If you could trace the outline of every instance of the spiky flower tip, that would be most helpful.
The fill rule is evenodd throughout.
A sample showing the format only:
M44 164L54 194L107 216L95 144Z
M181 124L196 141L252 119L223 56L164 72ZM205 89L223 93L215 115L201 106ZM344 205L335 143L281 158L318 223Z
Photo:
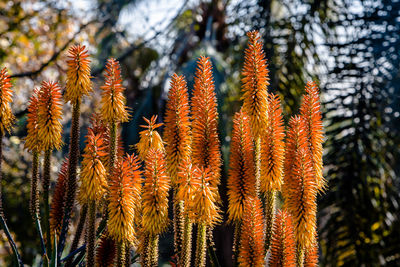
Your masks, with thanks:
M35 89L29 101L29 104L27 110L28 111L27 116L27 135L25 139L25 147L30 151L34 152L32 151L38 152L40 147L38 133L39 128L38 127L38 106L39 108L38 102L39 102L38 98L38 94L39 90Z
M166 104L165 121L164 138L168 169L173 185L175 182L179 165L182 160L187 159L190 155L191 136L190 135L190 117L188 89L184 77L173 74L171 78L170 89L168 95L168 99Z
M244 214L242 224L240 240L239 256L238 258L239 266L264 266L264 258L265 254L264 249L264 220L262 211L261 202L258 197L248 197L245 202L244 209Z
M123 93L125 89L122 85L122 81L120 67L119 62L112 58L107 61L106 67L105 84L100 88L102 89L101 108L101 113L103 119L109 122L127 122L129 119L129 115L127 110L125 97Z
M285 173L283 191L283 195L285 199L285 206L293 217L295 228L295 233L298 246L302 249L307 249L311 247L316 233L316 201L317 187L312 166L312 162L310 149L308 145L306 126L305 120L298 116L290 118L287 140L288 140L285 156Z
M38 93L38 135L40 143L41 150L45 151L55 149L60 149L62 144L61 134L62 132L62 125L60 121L62 118L62 100L61 89L57 82L48 81L42 81L40 90Z
M274 267L278 267L282 266L287 267L296 267L296 248L294 232L292 219L290 215L287 211L283 210L279 210L276 215L274 222L273 228L273 232L271 244L271 255L269 259L269 266Z
M87 51L85 46L79 45L74 45L69 49L69 53L67 62L68 66L67 73L67 78L66 91L64 95L66 101L70 102L75 103L80 100L83 95L89 95L93 91L92 84L90 80L90 63L88 51Z
M319 90L315 82L308 82L305 88L306 93L304 96L300 109L301 116L305 118L310 148L312 156L312 161L313 167L315 174L317 186L319 191L324 191L326 185L326 181L323 176L323 165L322 156L323 150L322 143L323 145L324 134L320 104Z
M245 112L249 115L254 136L257 137L261 136L266 125L268 102L268 91L267 87L269 84L269 69L268 71L265 55L263 49L263 43L258 32L259 31L251 31L247 33L248 39L248 46L245 51L244 65L242 71L242 77L243 107Z
M165 151L164 144L164 143L159 133L154 129L156 129L162 125L164 124L160 123L156 123L157 119L157 115L153 115L150 120L147 119L143 117L143 118L147 124L148 125L141 125L142 128L146 129L140 132L140 139L138 143L137 142L136 147L139 157L142 161L146 160L149 150L152 149L159 150L163 152Z
M179 201L185 201L184 206L185 204L185 212L188 216L188 214L192 213L191 208L193 204L194 193L196 189L196 183L195 181L201 179L201 174L199 168L193 165L189 157L188 159L185 159L180 163L177 175L177 182L176 180L177 188L176 199Z
M199 171L201 175L196 175L192 177L195 189L194 193L193 202L189 216L195 223L202 224L206 226L213 226L221 221L221 212L219 206L217 205L218 193L218 187L211 182L213 178L213 174L208 168L200 167Z
M65 189L67 185L68 160L66 158L63 163L59 172L58 177L53 196L52 201L50 212L50 230L53 234L55 230L58 235L60 233L62 221L63 219L64 205Z
M305 250L304 259L304 267L317 267L318 265L318 257L319 259L318 250L318 244L317 239L316 237L311 247Z
M269 104L268 107L268 119L266 129L262 137L261 148L261 173L260 186L261 192L265 193L274 190L280 190L283 180L284 159L285 147L284 139L285 135L285 129L283 121L282 110L279 96L271 93L268 99Z
M91 201L98 201L103 198L107 191L108 186L106 177L107 173L105 168L101 160L102 157L106 156L107 152L107 148L104 143L104 139L102 138L100 134L96 135L92 132L89 131L88 135L86 137L86 146L84 150L83 158L82 163L82 169L80 174L80 178L81 184L79 191L79 198L81 203L85 204Z
M107 232L105 232L101 237L98 245L96 251L96 266L103 267L113 266L114 264L114 260L116 256L116 244L114 240L109 236Z
M9 132L11 128L11 126L15 118L13 114L12 113L11 107L12 97L12 88L11 90L12 85L10 81L10 76L9 76L6 68L3 68L0 72L0 130L3 136L6 131Z
M170 186L170 178L167 173L164 152L158 149L150 149L146 158L145 162L144 179L145 177L142 193L142 206L143 210L142 217L142 224L144 231L152 236L160 234L166 230L168 226L168 197Z
M222 163L220 148L220 142L218 136L218 121L217 102L214 83L212 73L212 65L208 57L201 56L197 62L197 67L194 80L194 86L191 107L193 121L192 122L192 159L194 164L200 167L209 168L213 174L213 178L209 181L216 187L220 182L220 171Z
M131 166L126 160L116 162L116 166L113 171L113 173L109 182L109 200L108 209L109 215L108 224L108 231L110 236L117 242L135 242L134 220L135 212L135 208L138 200L135 196L134 189L134 181L132 174Z
M228 190L228 197L229 203L228 210L229 220L239 223L243 216L245 198L249 196L255 196L256 192L255 183L254 149L253 139L252 138L249 118L242 109L240 112L237 112L234 117L231 143L230 158L230 166L228 174L228 180L227 184Z

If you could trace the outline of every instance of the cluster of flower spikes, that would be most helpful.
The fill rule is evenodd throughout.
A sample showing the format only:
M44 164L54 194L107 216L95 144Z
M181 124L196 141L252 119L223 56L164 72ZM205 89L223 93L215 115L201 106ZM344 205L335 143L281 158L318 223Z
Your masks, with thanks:
M0 131L2 135L4 135L6 131L10 131L12 123L13 123L14 119L15 119L11 109L12 95L12 91L11 89L12 85L10 81L10 77L7 72L7 68L3 68L0 72L0 115L1 113L0 122Z
M214 187L218 186L220 182L220 171L222 163L221 159L220 144L218 133L218 121L217 102L214 83L212 73L212 66L208 57L199 57L197 64L197 68L195 73L193 95L191 99L192 125L192 160L194 165L205 168L209 168L213 175L212 176L210 182Z
M254 145L251 130L249 117L245 114L242 109L234 115L233 124L229 165L228 179L227 183L229 204L228 209L229 220L239 224L243 217L244 209L244 205L246 197L256 197L255 178L254 155Z

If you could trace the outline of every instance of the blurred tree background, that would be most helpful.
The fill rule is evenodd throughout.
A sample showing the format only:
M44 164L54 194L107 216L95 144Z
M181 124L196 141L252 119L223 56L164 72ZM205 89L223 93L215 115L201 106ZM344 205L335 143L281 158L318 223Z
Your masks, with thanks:
M133 110L132 120L123 127L123 140L127 150L138 141L138 125L143 123L142 117L158 114L161 121L170 75L174 72L185 75L191 89L197 56L204 54L210 56L214 66L214 75L220 110L220 132L225 165L227 167L232 116L238 110L240 102L240 75L247 30L259 29L263 37L269 65L271 82L269 89L282 97L286 120L298 109L305 83L312 78L319 83L322 93L326 132L325 155L325 175L329 183L327 193L319 197L319 218L320 260L322 266L400 266L400 166L399 162L400 128L400 74L400 2L395 0L250 0L246 1L232 0L191 1L177 0L86 0L82 1L30 0L0 1L0 66L10 68L15 90L13 109L18 119L12 135L6 139L4 190L5 212L27 265L35 264L41 259L35 258L39 244L28 212L30 156L23 150L23 138L26 134L25 121L27 100L35 87L44 79L53 79L65 84L66 51L70 45L80 42L88 46L92 55L92 75L97 90L102 81L102 74L106 58L113 56L121 62L128 103ZM215 230L215 245L220 266L231 266L231 228L224 223ZM84 118L81 133L84 136L89 117L96 109L99 99L94 95L83 107ZM10 262L8 245L2 234L0 240L0 266L6 266ZM165 262L173 254L170 248L171 236L165 235L160 247ZM69 133L70 114L65 113L64 132ZM60 163L66 151L66 144L63 151L56 154L53 160ZM54 164L54 180L60 164ZM226 171L222 180L222 189L226 180Z

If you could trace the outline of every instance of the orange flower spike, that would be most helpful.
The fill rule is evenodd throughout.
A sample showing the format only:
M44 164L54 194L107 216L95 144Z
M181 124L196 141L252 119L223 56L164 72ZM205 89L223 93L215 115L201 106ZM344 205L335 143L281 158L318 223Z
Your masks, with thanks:
M93 132L89 132L89 133L86 137L86 146L84 150L83 158L82 163L82 169L80 175L81 186L80 187L79 196L81 203L87 203L91 201L99 201L106 193L108 188L107 179L107 173L105 168L101 160L101 158L107 155L107 148L104 143L104 139L99 135L94 135Z
M168 99L166 104L164 138L168 169L173 185L177 177L178 167L181 161L188 158L191 152L190 148L191 142L190 131L191 133L190 124L190 117L188 89L184 77L173 73L171 80L170 87L171 87L168 93Z
M316 204L317 184L316 186L312 164L311 153L308 144L305 120L297 116L290 120L289 124L288 139L286 154L287 163L285 163L285 177L283 191L283 195L285 199L285 206L291 214L294 220L296 239L301 250L311 248L316 232Z
M131 173L132 184L133 188L132 192L137 200L135 203L137 210L140 206L141 198L142 184L143 180L142 176L142 172L140 169L140 165L138 157L133 154L131 155L127 154L124 158L125 161Z
M132 175L131 167L129 163L125 161L118 161L114 169L112 177L109 183L109 196L108 213L109 211L108 230L109 234L116 242L135 242L134 219L135 211L135 207L137 204L138 199L136 198L133 190L134 186Z
M39 103L38 96L39 90L35 89L29 101L29 104L27 110L28 111L27 116L27 135L25 139L25 146L28 150L29 151L34 151L38 152L40 147L38 133L39 128L38 127L38 111Z
M306 94L303 99L300 109L301 116L305 118L307 126L308 137L311 151L312 154L313 168L315 172L317 187L318 185L318 190L323 191L326 186L326 181L323 177L323 165L322 156L323 150L322 143L323 145L324 134L320 104L319 90L315 82L308 82L305 88Z
M157 119L157 115L153 115L150 120L147 119L143 117L143 118L147 124L148 125L141 125L142 128L146 128L146 130L144 130L139 133L140 135L140 139L138 143L136 144L136 148L140 159L143 161L145 160L147 156L150 149L157 149L163 152L165 151L164 147L164 143L159 133L154 129L156 129L164 124L160 123L156 124Z
M67 62L68 66L67 73L67 79L66 90L64 96L66 101L74 103L81 100L82 95L89 95L93 91L92 87L90 71L90 63L88 51L87 51L85 46L79 45L74 45L69 49L69 53Z
M190 212L190 208L193 204L194 193L196 189L196 185L195 180L200 178L200 172L198 168L193 165L189 159L184 159L179 166L176 183L178 184L176 198L180 201L185 201L185 211L188 215L191 211Z
M208 57L200 57L197 62L197 67L194 80L194 86L191 107L193 121L192 122L192 159L194 164L200 167L209 168L213 173L213 178L211 181L214 187L219 184L221 164L222 165L220 146L220 143L218 135L218 121L217 102L214 84L212 74L212 66Z
M193 200L193 203L191 209L192 213L188 215L193 219L193 221L199 224L204 224L208 226L213 226L220 222L221 218L220 209L217 204L218 192L218 188L211 183L213 175L209 169L201 167L199 170L200 175L192 177L195 189Z
M62 118L62 100L61 89L57 82L49 82L43 81L40 90L38 94L38 135L40 142L41 150L45 151L55 149L60 149L62 144L62 125L60 121Z
M317 237L314 241L313 245L309 248L305 250L304 259L304 267L318 267L318 257L319 259L318 250L318 246Z
M296 267L296 246L293 225L291 215L284 210L279 210L276 215L273 228L273 234L271 244L271 255L269 259L269 266L274 267Z
M279 96L270 93L269 96L268 115L267 117L268 121L261 145L261 175L260 186L261 192L266 193L273 190L280 190L283 179L284 158L285 150L285 145L284 141L285 133L285 129L283 121L282 110Z
M11 107L12 97L12 91L11 89L12 85L10 81L10 77L7 72L7 68L3 68L0 72L0 130L3 135L4 135L6 131L9 132L11 128L11 126L15 118L13 114L12 113Z
M254 148L251 132L249 118L242 110L234 115L232 135L230 157L230 165L227 184L228 190L228 198L229 202L228 213L230 221L240 222L243 216L244 204L245 198L249 196L255 196L256 192L255 183Z
M244 209L244 214L242 223L240 243L239 254L238 258L239 266L252 266L259 267L264 266L264 260L265 254L264 250L265 246L264 241L264 221L262 209L261 202L258 197L248 197L245 202Z
M170 179L167 173L167 171L164 152L158 149L150 149L146 158L145 163L144 177L145 177L142 193L142 206L143 210L142 217L142 224L144 231L145 231L152 236L158 235L164 232L168 226L168 197L170 186Z
M266 124L268 104L268 91L267 87L269 84L269 69L268 71L265 55L263 49L263 43L257 30L246 33L249 38L248 45L245 51L244 65L242 71L242 77L243 107L245 112L249 115L254 136L256 138L262 135Z
M64 203L65 189L67 185L67 176L68 164L68 160L64 160L64 161L59 172L58 177L53 196L50 213L50 229L53 234L55 230L58 235L60 233L63 216L64 210Z
M123 93L125 89L122 84L121 72L119 62L112 58L107 61L106 67L105 84L100 88L102 89L101 108L101 114L103 119L109 122L127 122L129 119L129 115L127 110L125 97Z

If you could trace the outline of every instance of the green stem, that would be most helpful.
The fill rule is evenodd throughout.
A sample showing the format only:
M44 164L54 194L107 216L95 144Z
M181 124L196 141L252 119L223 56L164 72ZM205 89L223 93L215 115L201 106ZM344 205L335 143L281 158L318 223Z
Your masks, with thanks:
M51 255L52 248L52 244L50 228L49 217L50 208L49 203L49 192L50 180L51 158L51 150L46 150L45 152L43 170L43 191L44 213L44 223L46 234L46 241L47 251L48 255Z
M96 204L94 200L93 200L89 202L88 213L87 237L87 248L86 246L87 252L87 257L86 266L88 267L95 266L95 237L96 239L95 230L96 209Z
M70 139L70 147L68 163L68 170L67 191L65 200L65 204L63 220L62 225L59 242L57 259L60 261L61 257L64 247L69 227L69 224L73 206L75 201L77 168L79 155L79 128L80 106L80 99L73 104L72 117Z
M119 267L123 267L125 256L125 242L121 241L119 241L117 247L117 262L116 266Z
M299 244L297 247L297 255L296 259L297 261L296 263L297 267L303 267L304 265L304 250Z
M190 267L191 263L192 238L192 223L189 217L185 215L184 220L184 226L183 243L183 247L182 254L181 258L182 266L186 267Z
M195 266L198 267L204 267L206 264L206 248L207 250L206 242L206 238L207 229L206 224L202 223L198 225L196 247Z
M178 265L182 265L183 248L184 236L184 225L185 221L184 214L184 202L182 201L177 201L175 200L176 190L174 190L174 194L173 213L174 235L174 251L177 258Z
M87 205L83 205L78 224L73 241L70 249L70 253L71 253L77 249L78 247L85 224L86 219L88 210L88 206ZM68 259L65 265L67 267L72 267L73 257L72 257Z
M39 160L39 152L37 151L33 151L32 172L31 184L30 205L30 210L31 214L34 219L39 215L39 203L38 184L38 180Z
M273 190L266 193L265 194L265 200L264 211L266 224L265 225L265 252L267 253L270 248L272 235L272 230L275 214L276 196L276 192L277 191Z
M131 247L129 242L126 242L125 245L125 254L124 267L129 267L131 263L130 257L131 255L130 251Z
M239 222L235 224L234 234L233 247L233 258L234 266L238 266L238 258L240 246L240 240L241 226L241 222Z

